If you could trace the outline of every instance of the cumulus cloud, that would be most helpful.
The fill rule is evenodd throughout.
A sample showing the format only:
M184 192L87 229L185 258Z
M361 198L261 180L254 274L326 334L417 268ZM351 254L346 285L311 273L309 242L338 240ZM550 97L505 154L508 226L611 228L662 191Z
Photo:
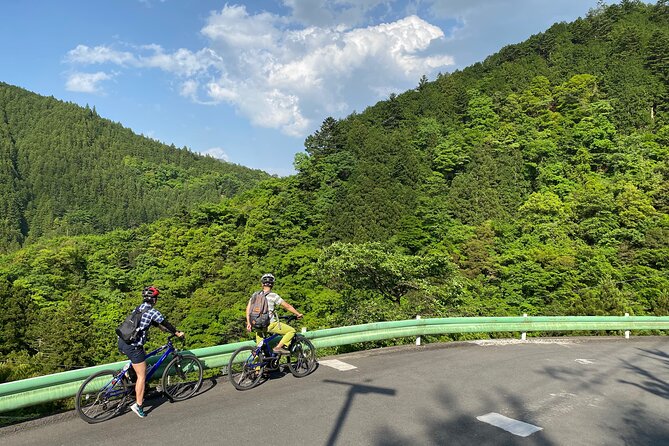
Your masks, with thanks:
M66 60L73 64L109 64L129 68L156 68L180 77L180 94L198 103L227 103L257 126L276 128L289 135L303 136L311 131L328 115L341 116L381 99L378 92L403 91L416 85L423 74L430 75L454 64L453 58L435 47L446 37L441 29L416 15L390 19L382 23L360 25L372 11L386 8L389 2L381 0L284 0L283 4L294 12L291 16L274 14L269 12L249 13L245 6L227 4L220 10L211 12L200 32L207 40L207 47L194 51L183 48L168 52L158 45L146 45L122 51L104 46L89 47L81 44L67 54Z
M113 76L103 72L90 73L76 72L71 74L70 73L66 82L66 89L69 91L85 93L97 93L101 92L101 88L99 84L103 81L111 79Z
M66 60L71 63L84 64L82 65L109 63L124 66L135 63L135 57L132 53L128 52L117 51L105 46L89 47L85 45L78 45L77 47L67 53Z
M432 43L444 37L443 30L414 15L388 23L350 29L345 26L325 27L314 26L290 28L284 26L284 18L267 13L250 15L243 6L226 6L221 11L212 13L201 32L210 40L211 47L221 58L223 69L219 77L208 83L206 93L211 99L232 104L256 125L281 129L285 134L302 136L312 128L315 120L323 119L327 114L338 114L382 98L375 95L379 85L393 86L399 91L415 84L421 76L455 63L447 54L431 54L427 51ZM294 5L304 2L292 1Z
M124 67L147 68L158 68L182 76L194 76L199 73L204 72L220 63L220 58L211 50L207 48L194 52L183 48L167 54L162 47L155 44L141 46L135 49L136 53L125 51L119 51L106 46L89 47L85 45L80 45L67 53L66 62L82 65L103 64L112 64Z
M219 147L213 147L201 152L199 153L201 153L223 161L229 162L229 157L223 148Z

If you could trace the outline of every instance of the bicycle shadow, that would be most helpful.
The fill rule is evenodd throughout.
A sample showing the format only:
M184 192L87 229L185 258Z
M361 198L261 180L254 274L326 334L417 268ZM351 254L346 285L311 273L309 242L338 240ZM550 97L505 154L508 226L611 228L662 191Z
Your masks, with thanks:
M166 403L177 403L182 401L172 401L172 399L168 397L157 387L153 387L146 393L143 406L144 411L147 415L149 414L159 407ZM207 392L216 387L217 383L215 378L208 378L204 380L195 394L183 401L186 401L197 397ZM129 403L119 415L124 414L130 411L130 407L134 402L134 393L132 403Z
M287 365L283 365L275 370L269 371L266 376L262 378L258 384L259 385L267 381L276 379L280 379L287 375L292 375ZM305 375L298 378L303 378L312 374L319 368L319 364L317 361L312 370L311 370Z

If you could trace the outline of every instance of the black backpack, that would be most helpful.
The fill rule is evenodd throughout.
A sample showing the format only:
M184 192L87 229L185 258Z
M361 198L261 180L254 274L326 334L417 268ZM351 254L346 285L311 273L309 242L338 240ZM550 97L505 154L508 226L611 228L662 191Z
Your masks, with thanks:
M116 328L116 332L120 339L129 344L136 341L142 333L138 330L142 315L147 309L140 311L138 306L130 313L120 325Z
M252 328L257 329L263 329L269 327L270 320L268 304L265 293L261 291L257 291L252 296L250 300L251 304L249 318Z

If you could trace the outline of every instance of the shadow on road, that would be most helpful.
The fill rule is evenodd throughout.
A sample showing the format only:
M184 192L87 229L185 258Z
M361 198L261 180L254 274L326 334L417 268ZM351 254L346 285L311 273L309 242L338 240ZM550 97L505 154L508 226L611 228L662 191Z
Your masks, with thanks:
M477 420L475 417L482 414L471 414L458 407L456 400L448 391L441 389L434 395L443 410L439 413L424 414L423 421L429 440L426 444L453 445L504 446L536 445L547 446L556 446L560 444L551 440L545 431L539 431L528 437L519 437ZM402 434L401 428L386 427L379 431L379 437L383 439L376 442L377 446L402 446L415 444L415 439ZM509 397L503 391L498 391L488 395L485 405L489 407L506 407L509 412L523 413L525 409L521 402ZM534 420L527 418L523 420L531 424Z
M340 411L335 424L326 444L328 446L334 446L350 410L354 399L358 395L373 394L377 394L389 396L396 396L396 390L394 389L367 385L326 379L323 383L343 385L349 387L346 400Z
M146 413L148 415L166 402L172 402L169 398L164 395L164 393L154 388L146 397L143 405ZM209 379L204 379L200 387L196 393L185 401L194 399L216 387L217 383L216 378L207 378ZM130 411L129 406L124 409L123 413ZM179 403L178 401L173 403Z
M661 377L642 367L623 360L624 367L629 370L644 378L642 382L638 383L625 380L617 380L621 383L631 385L665 399L669 399L669 382ZM663 362L669 370L669 355L663 351L657 350L652 350L638 349L646 353L644 357ZM669 444L669 438L667 438L667 444Z

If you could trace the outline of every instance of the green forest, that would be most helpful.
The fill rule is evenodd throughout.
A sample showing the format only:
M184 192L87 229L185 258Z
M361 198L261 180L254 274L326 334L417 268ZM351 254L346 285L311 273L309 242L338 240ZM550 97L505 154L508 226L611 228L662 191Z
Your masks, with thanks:
M0 84L0 133L3 254L0 268L0 382L120 360L113 329L140 300L140 289L152 283L162 291L158 307L188 337L191 349L250 339L243 325L245 304L263 272L277 276L275 291L305 314L304 325L312 329L421 317L543 315L669 315L669 1L650 4L634 1L599 7L573 23L559 23L466 69L418 80L417 87L341 119L326 118L294 159L296 175L278 178L206 158L135 135L91 111Z
M268 177L266 173L195 154L186 148L179 149L133 133L119 124L101 118L94 109L39 96L25 90L0 82L0 210L3 216L0 222L0 253L9 252L41 237L70 236L92 233L103 233L119 228L129 228L174 215L199 203L217 201L222 197L229 197Z

